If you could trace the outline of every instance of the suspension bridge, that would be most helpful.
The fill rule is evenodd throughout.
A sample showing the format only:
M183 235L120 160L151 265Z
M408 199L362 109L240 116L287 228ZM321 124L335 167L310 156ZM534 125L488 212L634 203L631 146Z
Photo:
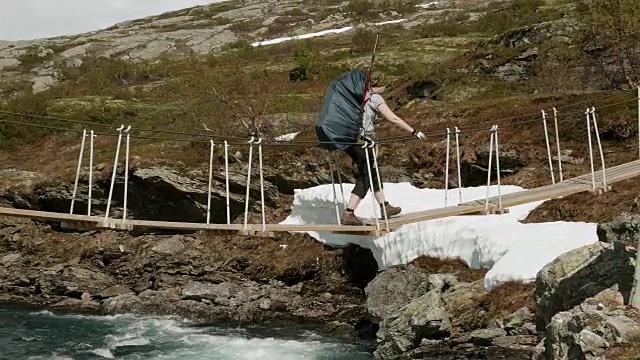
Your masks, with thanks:
M500 191L501 182L499 132L499 125L492 125L489 130L489 159L487 181L487 194L485 198L463 201L461 191L462 185L459 135L464 132L487 131L478 126L428 133L428 137L446 137L446 151L445 190L449 190L450 157L455 158L459 196L455 205L449 206L448 194L444 196L444 207L406 214L390 218L374 204L374 219L366 219L361 226L340 225L340 207L346 206L339 166L336 170L338 177L336 184L332 159L328 155L333 191L333 200L336 212L336 223L307 225L268 224L265 215L263 160L262 151L263 146L275 145L294 146L301 144L317 146L317 142L284 141L263 142L261 138L240 139L244 142L231 142L232 136L223 142L225 165L227 222L222 224L210 222L214 149L217 143L213 140L203 141L210 144L207 217L204 223L143 220L127 218L127 210L131 127L120 126L115 134L83 130L74 186L69 213L63 213L0 207L0 216L27 218L59 223L64 227L89 230L104 229L122 230L147 229L202 231L249 236L272 236L278 232L328 232L355 235L378 236L394 231L403 225L448 217L466 215L499 214L507 212L510 207L585 192L601 194L611 190L611 184L632 178L640 175L640 160L625 163L607 168L599 132L595 106L580 111L586 118L590 173L568 179L563 178L557 109L553 107L553 115L549 120L545 111L541 110L541 117L520 122L543 122L551 184L504 195ZM92 186L94 139L98 135L118 136L105 214L101 216L92 215ZM244 216L243 224L232 223L229 202L229 145L249 146ZM254 147L257 147L261 213L262 223L248 223ZM124 193L122 218L110 217L115 182L123 137L125 138L124 170ZM86 215L74 213L79 181L87 137L89 141L88 202ZM361 146L372 148L373 159L367 158L368 167L376 169L377 179L373 179L369 171L369 184L372 191L374 180L381 184L377 160L376 145L409 140L404 137L387 139L377 143L367 142ZM30 117L95 126L101 125L74 120L0 111L0 115ZM552 120L554 128L557 156L558 182L555 177L548 127ZM3 123L71 131L47 125L0 119ZM203 137L199 134L160 130L148 130L155 132L190 136L189 142L193 142L193 137ZM498 196L489 196L492 174L496 179ZM600 170L596 171L594 147L598 149ZM638 129L640 130L640 87L637 96L638 103ZM455 137L455 155L451 154L451 139ZM600 107L603 108L631 102L631 100ZM638 155L640 159L640 135L638 130ZM339 202L337 188L341 190L342 198ZM171 140L136 136L144 139Z

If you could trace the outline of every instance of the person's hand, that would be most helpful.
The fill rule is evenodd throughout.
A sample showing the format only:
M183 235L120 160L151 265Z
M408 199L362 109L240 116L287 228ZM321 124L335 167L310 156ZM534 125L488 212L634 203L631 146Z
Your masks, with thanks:
M418 131L414 129L412 133L412 135L413 135L420 139L424 139L425 137L425 135L420 131Z

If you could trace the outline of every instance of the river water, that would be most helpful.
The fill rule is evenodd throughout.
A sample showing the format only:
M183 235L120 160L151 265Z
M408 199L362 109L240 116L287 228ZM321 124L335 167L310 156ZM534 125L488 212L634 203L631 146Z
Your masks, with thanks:
M4 307L0 309L0 359L14 360L29 359L73 360L96 359L169 359L192 360L263 359L286 360L302 359L325 360L373 360L371 347L361 344L353 344L308 330L253 327L237 327L197 326L180 318L124 315L110 316L92 316Z

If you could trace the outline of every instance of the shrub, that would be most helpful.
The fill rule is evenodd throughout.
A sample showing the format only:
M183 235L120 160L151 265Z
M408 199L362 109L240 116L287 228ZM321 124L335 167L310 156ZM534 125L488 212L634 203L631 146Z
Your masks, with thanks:
M309 80L319 72L318 57L318 52L306 43L303 43L294 50L294 59L297 65L290 73L290 81L302 81Z

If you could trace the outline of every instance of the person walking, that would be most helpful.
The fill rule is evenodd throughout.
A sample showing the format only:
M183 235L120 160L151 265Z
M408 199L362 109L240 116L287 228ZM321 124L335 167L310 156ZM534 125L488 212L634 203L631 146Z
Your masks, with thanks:
M425 135L410 126L390 109L381 95L387 87L385 76L380 72L371 73L370 89L365 95L362 122L362 128L357 145L351 145L344 150L354 162L357 168L357 178L348 203L341 216L341 225L363 225L362 221L357 218L354 213L361 201L366 195L370 187L369 180L369 170L373 180L374 196L380 206L380 212L384 215L384 206L388 217L400 214L402 208L391 205L388 201L384 201L384 194L377 181L377 174L373 165L374 157L372 148L363 148L365 141L376 141L374 125L378 113L397 126L420 139L424 139ZM370 161L370 168L367 167L366 154L367 150Z

